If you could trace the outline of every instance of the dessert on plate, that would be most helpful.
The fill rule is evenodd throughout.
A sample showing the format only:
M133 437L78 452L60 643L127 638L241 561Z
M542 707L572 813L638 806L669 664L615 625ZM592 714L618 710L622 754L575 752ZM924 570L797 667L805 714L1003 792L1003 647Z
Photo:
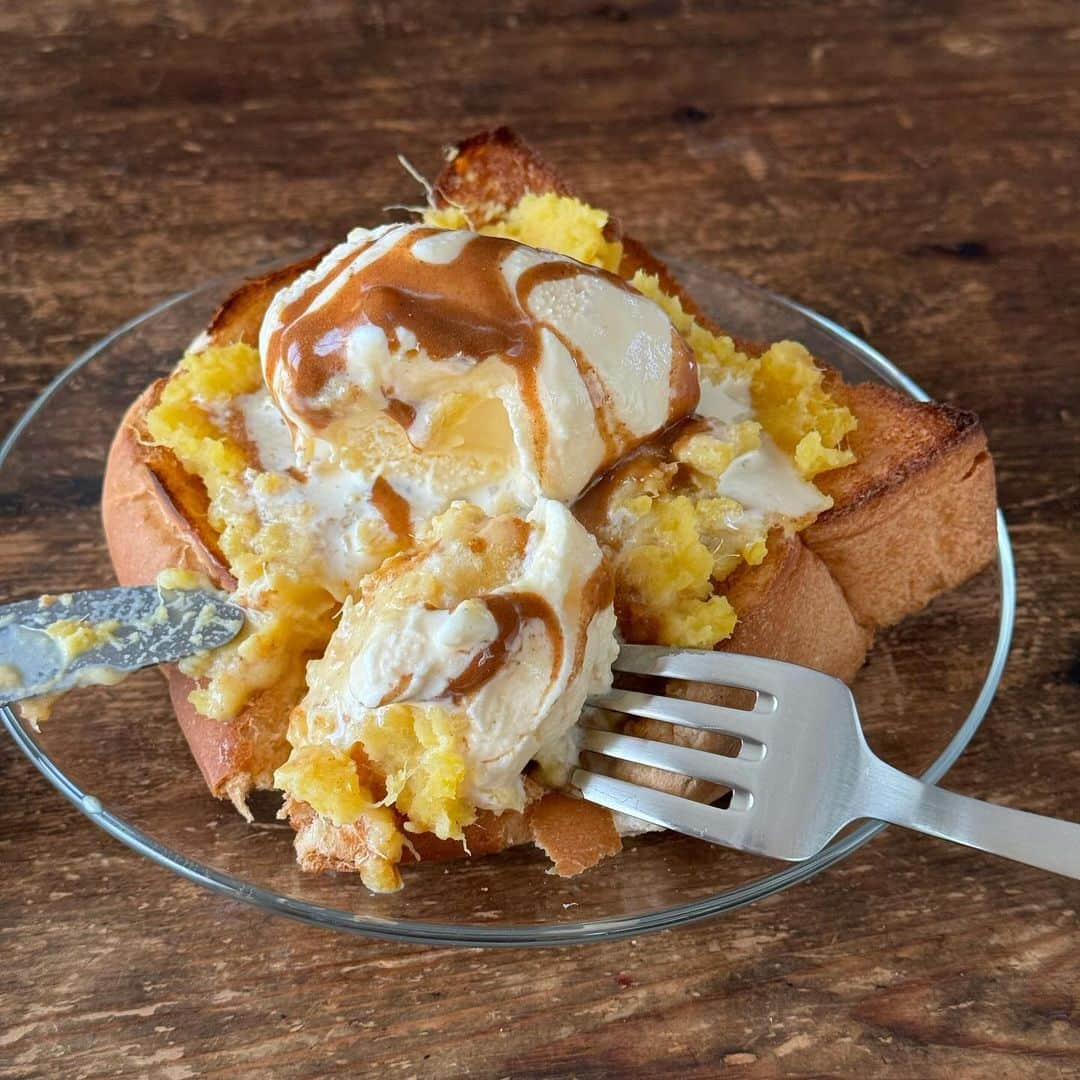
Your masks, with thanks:
M355 229L333 249L248 283L231 296L168 377L147 388L122 421L107 464L102 510L111 554L121 584L151 583L163 569L198 571L233 593L248 622L235 642L166 671L175 712L211 792L245 813L253 789L280 789L302 868L356 871L373 891L398 889L403 863L489 854L518 843L538 843L560 874L578 873L618 850L632 824L578 798L566 782L578 754L574 728L588 697L608 689L619 640L758 653L853 678L875 634L980 570L995 552L993 465L977 417L949 406L918 403L880 385L848 385L795 342L747 343L727 335L702 312L665 267L603 210L584 202L512 132L500 128L456 146L414 220ZM705 801L723 793L697 780L610 761L608 770ZM611 721L636 734L718 748L724 737L625 716ZM723 690L685 685L674 692L708 696Z

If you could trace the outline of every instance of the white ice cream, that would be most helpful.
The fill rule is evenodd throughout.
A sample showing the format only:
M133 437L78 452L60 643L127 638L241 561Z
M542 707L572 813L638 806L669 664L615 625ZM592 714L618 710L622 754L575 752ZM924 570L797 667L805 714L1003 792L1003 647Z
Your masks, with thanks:
M669 422L673 408L689 411L672 396L697 390L687 350L659 306L605 274L555 254L462 231L432 232L417 225L396 225L374 230L356 229L320 263L274 297L261 326L260 347L270 392L306 454L331 458L351 455L387 418L388 405L406 409L408 445L387 464L388 474L418 472L417 455L443 461L437 480L444 503L464 497L494 512L528 508L539 495L571 501L599 469ZM420 308L442 298L442 286L477 327L492 318L477 296L505 293L502 328L511 327L511 354L432 354L432 342L410 326L381 327L354 313L351 324L327 333L322 315L364 307L365 289L386 291L388 282L424 283L409 294ZM330 372L315 394L304 394L298 370ZM492 265L468 257L477 243L491 245ZM520 335L528 338L528 360L523 362Z
M329 676L330 684L310 686L309 702L339 718L330 741L341 750L350 750L369 711L396 703L442 703L460 717L466 773L460 795L481 810L521 809L525 803L521 772L530 761L541 756L549 770L567 769L578 754L572 733L587 696L605 691L611 684L611 665L617 652L614 609L608 598L599 608L589 584L602 564L599 546L562 503L541 498L527 518L528 539L518 572L485 595L510 598L524 596L544 601L557 622L557 635L543 618L524 617L505 644L506 650L492 676L474 689L451 695L452 684L499 635L497 622L481 598L467 598L450 610L433 610L419 603L402 607L379 604L379 593L347 610L326 654L332 659L319 668ZM430 574L444 573L442 555L418 571Z

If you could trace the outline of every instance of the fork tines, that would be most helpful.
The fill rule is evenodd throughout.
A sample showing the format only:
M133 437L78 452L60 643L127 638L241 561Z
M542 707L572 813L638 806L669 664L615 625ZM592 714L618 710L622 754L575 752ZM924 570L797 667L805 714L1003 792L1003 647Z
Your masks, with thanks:
M704 780L727 787L748 791L756 764L753 759L727 756L704 750L585 727L581 733L581 748L613 758L674 772Z
M590 698L588 704L594 707L661 721L680 726L726 734L739 739L762 743L768 733L767 716L775 710L775 699L770 695L763 695L752 711L685 699L628 690L613 689L607 693Z
M734 808L723 809L578 768L572 775L572 783L579 788L585 798L609 809L711 842L746 850L754 850L747 834L747 815Z
M614 670L641 675L726 685L765 694L776 694L780 688L776 684L779 676L789 670L800 673L803 669L796 666L756 657L719 652L643 645L623 644L613 665Z

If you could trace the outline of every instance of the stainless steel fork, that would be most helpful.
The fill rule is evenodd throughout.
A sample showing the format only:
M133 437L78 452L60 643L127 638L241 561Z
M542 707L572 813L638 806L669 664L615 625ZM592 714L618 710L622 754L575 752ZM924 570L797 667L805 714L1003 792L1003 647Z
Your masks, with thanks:
M589 702L599 708L729 735L741 741L741 752L733 757L599 729L583 719L582 748L616 759L642 764L720 784L733 790L730 807L720 808L579 768L572 779L587 800L652 823L732 848L790 861L804 860L819 852L840 829L856 820L872 817L1074 878L1080 878L1080 825L953 794L909 776L878 759L865 743L853 697L845 683L817 671L773 660L718 652L624 645L614 666L617 671L740 688L757 694L753 709L745 710L617 688Z

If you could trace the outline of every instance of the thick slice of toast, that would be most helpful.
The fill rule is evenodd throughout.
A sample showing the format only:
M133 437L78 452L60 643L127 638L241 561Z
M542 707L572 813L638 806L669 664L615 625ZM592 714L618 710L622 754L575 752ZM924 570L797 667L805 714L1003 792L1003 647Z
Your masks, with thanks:
M741 620L725 648L800 662L850 680L864 660L875 627L895 620L981 568L994 548L994 475L978 419L954 409L916 403L877 386L846 386L834 375L829 389L857 415L861 429L851 438L859 463L818 478L819 486L834 498L834 507L800 536L774 546L760 567L746 566L724 584ZM201 570L226 587L231 582L205 517L206 497L200 483L144 435L143 418L160 391L152 387L133 407L118 433L107 466L102 508L117 576L127 585L151 581L161 569L176 565ZM235 720L224 724L199 716L186 698L193 684L175 670L167 673L176 713L213 794L231 798L242 811L248 791L271 786L272 771L286 755L285 726L302 687L277 687L252 701ZM477 226L493 220L528 193L570 192L554 171L509 131L501 129L462 142L435 184L435 198L463 208ZM548 850L566 873L583 867L619 846L606 812L574 800L548 798L525 814L485 818L470 828L466 843L476 854L532 839ZM318 260L316 256L247 283L224 304L206 331L214 345L240 341L256 346L261 318L274 294ZM298 809L294 813L302 864L310 868L349 868L354 842ZM622 235L624 276L640 268L657 275L663 288L712 329L717 329L656 258L635 240ZM415 847L423 858L458 857L463 845L418 836ZM680 788L699 799L716 794L690 782ZM642 725L641 732L671 738L671 731ZM717 692L697 687L695 697Z

